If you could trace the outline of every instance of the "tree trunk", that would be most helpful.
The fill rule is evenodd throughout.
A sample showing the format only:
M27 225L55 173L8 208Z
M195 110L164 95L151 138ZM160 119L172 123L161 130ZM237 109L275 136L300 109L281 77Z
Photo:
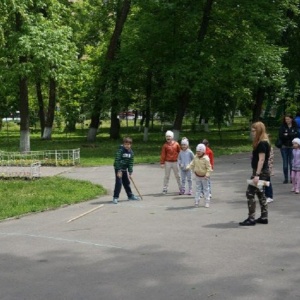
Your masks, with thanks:
M112 101L111 114L111 121L110 134L110 138L115 140L119 138L120 136L120 121L118 117L118 109L119 105L118 100L116 97L116 95L114 95L114 97ZM114 87L117 88L112 90L117 91L118 87Z
M111 115L111 121L110 134L110 138L115 140L120 138L120 121L118 117L118 114L114 112L112 112Z
M210 17L212 9L212 6L214 2L214 0L207 0L205 5L203 13L202 22L199 30L197 40L200 47L198 48L198 52L199 54L201 50L201 44L204 40L205 37L207 33Z
M94 109L91 118L91 122L89 128L87 138L87 142L89 142L93 143L96 141L96 137L98 129L100 122L100 108L99 110L95 110L95 107Z
M107 81L112 62L114 61L118 49L120 37L124 27L130 8L131 4L131 0L124 0L123 5L121 9L120 14L118 14L114 30L107 51L105 61L100 77L101 82L100 82L97 96L95 104L93 110L91 123L89 129L87 140L89 142L94 142L96 139L96 135L99 124L99 120L101 108L103 100L103 95L106 89Z
M141 132L143 128L144 123L146 118L146 112L147 111L143 110L141 112L141 118L139 124L139 132Z
M90 127L88 131L87 140L87 141L92 143L96 141L96 137L98 128L94 127Z
M120 135L120 121L118 117L119 107L118 93L119 87L119 74L114 73L113 76L114 74L112 81L112 94L111 113L111 119L110 134L110 138L115 140L119 139ZM126 117L127 127L128 125L128 117L126 112Z
M148 141L148 136L150 121L150 113L151 105L152 87L152 72L153 71L149 70L147 72L147 77L146 96L146 115L145 124L143 141Z
M185 92L181 94L178 103L178 105L176 117L174 123L174 130L177 130L179 133L180 131L182 126L182 122L186 111L186 109L188 106L190 98L190 93L187 89ZM178 140L178 137L177 138Z
M29 111L28 90L28 86L27 77L23 76L20 76L19 81L19 96L20 104L19 102L20 108L20 152L26 152L30 151L30 136L29 123L30 125L29 118ZM21 14L16 12L15 16L16 26L16 30L17 32L21 32L23 23ZM19 62L20 66L26 63L28 58L24 56L20 56L22 57L19 57Z
M19 83L20 97L20 120L21 118L20 125L20 152L26 152L30 151L30 140L29 119L29 112L28 95L28 91L27 78L21 78ZM21 59L23 63L26 59L21 58Z
M199 55L201 51L201 47L205 37L207 33L212 7L214 0L207 0L205 5L204 7L201 25L198 32L197 41L198 46L197 49L196 53L196 57L199 57ZM175 137L175 131L178 136L177 137L178 139L182 124L183 118L184 116L190 100L190 90L186 90L182 92L182 93L178 98L178 105L176 117L174 123L174 139Z
M133 110L134 116L134 129L136 129L136 126L138 118L138 110Z
M148 141L149 133L149 127L144 127L143 137L143 141L146 142Z
M45 117L44 106L44 102L42 92L41 85L40 81L37 81L36 84L36 90L38 102L39 112L38 112L40 124L41 130L41 136L42 138L43 134L45 126Z
M49 90L49 101L46 119L45 124L45 129L48 128L46 129L48 130L44 130L43 136L43 139L50 140L51 138L52 130L53 126L55 109L56 99L56 83L55 79L51 78L50 77Z
M43 133L43 137L41 137L45 140L51 140L52 132L52 127L45 126L44 129Z
M256 91L255 98L255 102L253 106L252 115L252 122L260 121L261 117L262 107L265 93L265 89L261 87Z

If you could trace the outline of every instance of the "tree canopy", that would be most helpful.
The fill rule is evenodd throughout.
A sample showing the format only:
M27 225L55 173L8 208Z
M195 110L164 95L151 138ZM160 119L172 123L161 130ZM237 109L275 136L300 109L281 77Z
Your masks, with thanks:
M0 88L0 109L2 117L10 111L21 110L21 132L28 129L30 115L39 115L42 131L40 136L51 139L51 129L55 118L63 117L68 130L75 130L75 124L82 115L91 120L88 140L94 141L101 118L109 116L111 123L111 138L118 138L120 133L118 114L129 109L139 111L145 119L144 127L148 129L150 120L156 114L173 122L173 128L179 132L184 118L189 117L194 120L209 119L222 126L225 121L230 121L237 110L254 121L269 116L273 108L284 110L291 108L299 110L299 79L300 67L299 54L299 0L263 0L243 1L229 0L225 1L207 0L71 0L26 0L20 3L10 0L3 0L0 4L0 76L2 84Z

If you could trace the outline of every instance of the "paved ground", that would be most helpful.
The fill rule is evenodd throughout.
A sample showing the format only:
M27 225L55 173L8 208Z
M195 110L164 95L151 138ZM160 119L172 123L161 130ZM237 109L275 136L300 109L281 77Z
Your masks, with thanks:
M139 165L134 168L134 179L144 197L143 201L127 201L123 190L121 196L123 200L117 205L111 204L114 175L112 167L77 168L42 168L42 176L60 174L69 178L84 179L104 185L109 190L109 195L88 202L38 214L29 215L16 220L8 220L0 223L0 296L0 300L23 299L79 299L128 300L203 299L226 300L238 299L265 300L300 299L300 222L300 196L290 193L291 186L282 184L281 159L276 152L276 167L273 181L275 200L269 207L270 224L251 227L239 227L237 223L248 217L245 197L246 181L249 175L249 154L228 156L216 159L215 171L212 176L213 194L211 208L193 208L193 196L178 196L174 177L171 177L170 194L161 195L163 171L158 165ZM68 224L69 220L100 205L104 206Z

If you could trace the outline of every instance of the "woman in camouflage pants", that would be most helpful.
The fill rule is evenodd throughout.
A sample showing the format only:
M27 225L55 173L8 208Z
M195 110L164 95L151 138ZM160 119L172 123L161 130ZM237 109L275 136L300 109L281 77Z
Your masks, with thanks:
M254 185L249 184L246 192L246 196L248 201L248 208L249 214L248 218L244 221L239 223L239 225L244 226L253 226L257 223L264 224L268 224L268 206L265 195L263 187L257 185L259 180L270 181L270 175L268 163L270 152L270 144L268 136L266 132L265 125L261 122L254 122L251 127L251 132L253 139L252 147L253 146L251 165L252 169L252 174L251 178ZM261 216L255 220L256 204L255 195L257 196L260 204L261 210Z

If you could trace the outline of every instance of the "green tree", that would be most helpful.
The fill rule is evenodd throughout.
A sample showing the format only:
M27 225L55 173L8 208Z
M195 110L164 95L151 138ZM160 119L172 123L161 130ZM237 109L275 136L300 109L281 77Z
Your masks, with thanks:
M116 57L118 51L120 40L121 34L123 30L126 19L130 9L131 4L131 0L117 1L120 7L117 4L117 11L120 9L120 13L117 13L114 29L109 42L107 48L99 76L97 77L98 83L98 87L96 93L96 97L91 116L91 121L87 138L88 142L94 142L96 139L96 135L99 124L101 110L104 103L104 96L107 89L107 85L109 80L112 73L112 65ZM113 110L112 118L114 120L118 119ZM113 122L112 125L117 124L117 122ZM114 11L110 12L114 14Z
M20 151L30 151L29 114L29 86L36 85L39 102L40 110L43 109L43 85L49 86L49 103L48 112L46 116L45 128L50 129L45 138L50 138L53 119L58 83L67 71L71 73L72 62L77 61L74 43L70 42L72 31L60 21L65 13L64 7L58 0L40 1L27 1L17 4L13 1L5 0L1 7L5 20L2 29L4 42L4 46L1 51L1 66L9 72L1 73L8 80L14 84L19 86L19 105L21 118L20 135ZM41 122L41 128L45 123Z

